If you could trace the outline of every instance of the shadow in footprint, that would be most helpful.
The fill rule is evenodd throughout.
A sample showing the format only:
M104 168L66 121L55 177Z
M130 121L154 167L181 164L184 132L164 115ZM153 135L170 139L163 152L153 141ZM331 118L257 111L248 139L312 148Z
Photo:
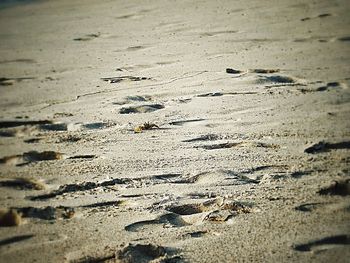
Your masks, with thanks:
M145 102L153 100L151 96L142 96L136 95L134 96L127 96L124 101L114 102L111 104L116 105L122 105L127 104L131 102Z
M348 180L336 181L330 186L323 188L317 192L321 195L336 195L345 196L350 195L350 179L346 179Z
M24 142L29 144L36 143L40 142L42 139L43 138L32 138L28 139L25 139Z
M75 155L77 156L73 156L66 158L69 159L92 159L96 158L96 155Z
M239 32L236 30L226 30L224 31L220 31L204 32L199 35L203 37L208 37L224 34L233 34Z
M11 128L21 126L32 125L30 126L36 125L40 125L51 124L54 122L47 120L31 121L27 120L29 121L0 121L0 128Z
M232 143L226 142L228 143L224 143L209 145L198 146L195 148L202 148L206 150L212 150L223 149L232 148L241 144L242 143Z
M331 150L344 149L350 149L350 141L346 141L337 143L330 143L322 141L320 142L315 144L309 147L304 150L305 153L314 154L316 153L327 152Z
M100 78L104 81L111 83L118 83L124 81L136 81L151 80L151 78L145 77L126 76L122 76L118 77L114 77Z
M181 141L184 142L190 142L207 141L213 141L221 139L222 138L218 135L214 134L206 134L208 135L203 135L199 137L191 139Z
M74 208L70 207L64 207L62 206L58 207L46 206L48 207L38 208L34 207L30 207L12 208L19 212L22 216L23 217L40 219L45 220L54 220L58 218L68 219L71 218L74 214Z
M243 73L243 71L234 69L232 68L226 68L226 73L231 74L239 74Z
M252 69L248 71L252 73L263 74L267 74L276 73L280 71L279 69Z
M336 246L350 245L350 236L346 235L339 235L335 236L332 236L313 241L307 243L294 246L294 249L301 252L317 251L326 250L332 248Z
M168 213L163 215L162 215L157 218L153 220L147 220L134 223L131 224L126 226L125 229L126 231L135 232L136 232L142 229L146 226L151 225L157 225L161 224L170 227L181 227L187 225L188 225L178 214L172 213Z
M346 37L342 37L338 38L339 41L346 42L350 41L350 36L344 36Z
M278 145L273 144L269 144L261 142L243 141L241 142L230 142L217 144L205 145L197 146L194 148L202 148L207 150L211 150L224 149L238 147L253 147L270 148L275 149L279 147Z
M101 129L109 126L110 124L102 122L94 122L90 123L60 123L44 124L39 126L39 129L46 131L71 131L90 130Z
M326 205L323 203L306 203L308 204L303 204L296 207L295 206L295 210L301 211L304 212L310 212L316 209L321 205Z
M242 95L251 95L258 94L258 92L233 92L223 93L219 92L215 92L213 93L208 93L197 95L197 97L214 97L225 96Z
M182 120L169 122L169 126L170 125L182 126L188 123L199 122L206 120L204 119L191 119L187 120Z
M166 174L155 175L151 178L158 180L163 180L165 181L172 180L172 179L180 177L183 174L177 173L170 173Z
M199 238L204 236L209 232L205 231L197 231L189 233L188 233L184 235L184 237Z
M23 190L41 190L45 189L45 185L42 183L34 179L26 178L13 178L15 179L11 179L0 181L0 187L6 187L18 189Z
M94 189L100 187L113 186L113 185L129 183L133 180L127 179L121 179L117 178L110 180L101 182L101 183L90 182L86 182L78 184L72 184L62 185L58 188L59 189L51 192L51 193L35 196L28 197L30 198L28 199L34 201L39 200L45 200L68 193L82 191L86 191Z
M31 64L36 63L36 61L32 59L16 59L12 60L6 60L0 61L0 64L15 63L26 63Z
M339 88L341 88L341 83L337 82L330 82L328 83L324 86L318 87L315 91L328 91L332 89ZM304 93L313 91L314 90L303 90L303 89L300 91L304 92Z
M31 234L27 234L29 235L22 235L9 238L8 238L1 240L0 241L0 247L3 246L9 245L13 243L15 243L29 239L35 236Z
M10 78L0 77L0 86L8 86L12 85L17 82L21 82L25 80L31 80L35 78L31 77L24 77L14 78Z
M251 213L252 209L251 205L245 204L241 202L216 199L217 200L211 200L201 203L188 204L180 205L173 205L166 208L167 210L184 217L182 218L191 221L190 216L193 215L206 213L202 215L205 217L197 217L194 221L205 221L224 222L236 215L244 213Z
M77 41L88 41L99 37L100 35L100 33L95 33L91 34L88 34L82 37L75 38L72 40Z
M291 78L292 77L278 75L275 75L271 76L264 76L261 80L261 82L269 82L283 84L291 84L296 83L295 79Z
M116 200L118 201L111 201L101 202L85 205L80 206L80 207L87 208L101 208L113 206L118 206L124 202L122 201Z
M119 111L120 114L125 114L142 113L146 113L151 112L165 108L164 107L164 105L158 104L149 104L151 105L134 106L122 108Z
M24 153L21 155L7 156L0 159L0 164L12 165L21 166L26 165L33 162L45 161L54 160L59 160L63 158L63 154L58 152L50 151L39 152L35 151L31 151L29 152Z
M206 210L204 205L200 204L183 204L185 205L173 206L172 206L166 209L169 211L179 215L190 215L205 212Z
M128 244L127 246L120 250L116 252L116 256L117 262L131 262L135 263L158 262L182 262L180 256L173 255L178 251L171 248L166 248L162 246L150 244Z

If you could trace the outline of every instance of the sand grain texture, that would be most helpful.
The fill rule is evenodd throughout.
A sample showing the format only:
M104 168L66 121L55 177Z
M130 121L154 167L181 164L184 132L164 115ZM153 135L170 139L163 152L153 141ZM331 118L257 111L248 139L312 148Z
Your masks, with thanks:
M350 257L350 200L349 194L350 90L349 1L342 0L298 1L188 1L122 1L72 0L48 1L29 2L0 9L0 179L2 222L0 229L0 262L78 262L347 262ZM8 211L16 211L16 220L8 220Z

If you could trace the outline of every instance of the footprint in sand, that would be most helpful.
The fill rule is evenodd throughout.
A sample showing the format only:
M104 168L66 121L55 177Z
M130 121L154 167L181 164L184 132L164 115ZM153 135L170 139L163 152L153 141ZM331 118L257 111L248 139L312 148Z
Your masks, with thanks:
M338 40L342 42L346 42L350 41L350 36L346 36L338 38Z
M310 154L315 154L324 152L328 152L332 150L335 150L350 149L350 141L345 141L341 142L333 143L322 141L321 141L305 149L304 152Z
M28 164L34 162L44 161L55 160L59 160L63 158L63 156L61 153L52 151L36 152L38 151L29 151L31 152L26 152L20 155L7 156L0 159L0 164L13 165L20 166Z
M66 156L61 153L53 151L46 151L40 152L34 151L30 151L19 155L7 156L0 159L0 164L22 166L26 165L30 163L44 161L56 160L67 159L91 159L97 157L94 155L86 155Z
M347 201L341 202L337 201L339 202L334 203L328 202L323 203L319 202L307 203L299 205L295 207L295 210L303 212L312 212L317 210L319 211L331 213L342 211L350 211L350 205Z
M48 120L44 120L32 121L28 120L26 121L0 121L0 129L7 128L12 128L22 126L28 126L41 125L52 124L53 122Z
M0 248L4 246L7 246L12 244L15 243L27 240L32 238L35 236L32 234L28 234L24 235L20 235L9 238L7 238L0 240Z
M326 91L342 88L344 88L342 84L339 82L330 82L328 83L324 86L319 87L315 90L318 91Z
M12 208L21 214L23 218L31 218L45 220L55 220L60 218L61 219L68 219L73 217L75 212L73 207L62 207L64 206L56 207L48 206L46 207L42 207L38 208L34 207L20 207Z
M295 210L301 211L304 212L309 212L313 211L319 207L322 206L326 205L323 203L316 202L314 203L308 203L300 205L296 207L295 206Z
M317 18L325 18L333 15L330 13L323 13L321 14L320 14L314 17L307 17L300 19L302 21L306 21Z
M202 148L206 150L214 150L231 148L240 147L255 147L268 148L275 149L279 148L279 146L274 144L270 144L259 142L228 142L226 143L213 144L207 145L202 145L194 147L196 148Z
M27 178L23 177L20 178L14 178L10 179L0 180L0 187L5 187L18 189L23 190L41 190L45 189L45 184L35 179Z
M319 252L342 246L350 245L350 236L348 235L334 235L336 236L331 236L320 239L297 245L296 244L293 248L298 251L303 252Z
M207 201L200 203L194 203L179 205L172 205L164 209L178 215L188 224L197 224L205 221L218 222L225 222L233 217L238 215L244 213L244 214L253 212L253 208L251 204L236 201L232 200L226 200L222 198L215 198L217 199Z
M27 120L29 121L0 121L0 137L19 137L32 134L33 132L46 131L75 131L94 130L101 129L113 126L113 123L98 122L86 123L68 123L54 122L50 120L45 120L33 121ZM43 138L32 138L25 141L27 143L34 143L38 142Z
M192 142L209 141L214 141L222 139L222 136L214 134L205 134L207 135L203 135L196 138L185 140L181 141L184 142Z
M334 183L329 186L325 187L318 191L319 194L322 195L334 195L345 196L350 195L350 179L346 179L342 180L336 181Z
M75 216L77 212L83 210L81 209L87 210L94 209L94 213L95 212L99 211L95 209L104 210L108 208L113 208L118 207L125 202L118 200L114 200L110 201L107 201L88 204L84 205L72 206L69 207L65 206L59 206L55 207L51 206L41 207L31 207L33 206L25 207L12 207L11 209L16 211L20 214L22 218L29 218L45 220L69 219Z
M0 64L17 63L31 64L36 63L36 61L32 59L15 59L13 60L6 60L0 61Z
M196 96L199 97L217 97L226 96L243 95L249 95L260 94L257 92L229 92L225 93L219 92L214 92L210 93L206 93L198 95Z
M131 262L135 263L156 262L180 262L181 257L176 255L177 250L174 249L152 244L129 244L122 249L116 252L115 257L118 262L124 263Z
M200 34L200 36L205 37L210 37L218 35L227 34L231 34L238 33L238 31L236 30L225 30L223 31L218 31L204 32Z
M264 166L260 166L240 171L224 170L208 171L199 173L195 175L190 175L174 174L164 178L161 174L160 177L155 177L151 178L151 184L171 183L176 184L194 184L212 186L222 185L220 186L251 184L258 184L260 183L287 177L287 167L282 165L268 165Z
M201 238L207 235L208 233L208 231L196 231L194 232L186 233L181 236L181 238L185 238L183 239L190 238Z
M101 182L87 182L72 184L61 185L58 189L46 194L39 195L35 196L31 196L27 199L34 201L39 200L45 200L53 198L68 193L91 190L100 187L112 186L122 184L131 183L134 181L131 179L121 179L117 178L115 179L109 180Z
M147 48L146 46L142 46L138 45L140 46L131 46L126 49L126 51L134 51L141 50Z
M334 90L347 89L347 85L345 83L335 82L328 82L328 83L315 89L313 88L299 88L298 90L303 93L318 92L329 91Z
M136 95L134 96L128 96L122 101L117 102L113 102L112 104L117 105L121 105L128 104L134 102L145 102L152 101L152 97L147 95L143 96Z
M106 128L111 126L114 124L110 123L101 122L83 123L78 122L76 123L58 123L42 124L37 127L41 130L48 131L77 131L90 130L94 130Z
M158 227L161 228L178 227L182 227L188 225L178 214L172 213L166 213L152 220L148 220L140 221L127 225L125 228L126 231L134 232L145 231L154 231L154 228Z
M267 74L276 73L280 71L279 69L249 69L248 71L244 71L230 68L226 68L226 73L230 74L234 74L249 73Z
M77 41L89 41L94 39L100 37L101 34L99 33L91 33L93 34L88 34L82 37L75 38L72 40Z
M118 83L124 81L139 81L150 80L153 78L143 77L127 76L122 76L118 77L114 77L100 78L104 81L111 83Z
M195 125L199 122L205 121L205 119L198 118L200 119L193 119L183 120L173 121L169 122L169 125L182 126L187 125L191 125L195 124Z
M201 202L178 205L171 205L167 206L161 205L161 207L153 207L157 210L162 209L169 211L153 220L148 220L136 222L125 227L125 230L133 232L146 231L152 231L156 228L162 229L163 228L184 227L184 226L196 224L196 225L204 223L205 221L216 222L225 222L237 215L244 213L249 213L257 211L257 210L253 208L252 204L231 200L226 200L222 198L219 198Z
M298 81L294 78L287 76L277 75L274 75L270 76L261 76L257 81L258 84L269 84L269 83L277 85L283 85L288 84L286 85L296 84L297 82Z
M142 184L148 183L152 185L159 184L186 184L211 185L238 185L252 183L259 183L259 181L251 179L246 176L239 174L237 174L231 171L225 170L219 170L213 171L204 172L194 175L173 174L163 175L159 175L152 177L148 180L140 180Z
M14 120L16 121L12 121L8 120L10 121L0 121L0 137L21 137L30 134L36 130L38 126L43 125L51 124L53 122L48 120L30 121L31 120L24 121L20 121Z
M31 80L35 78L31 77L26 77L12 78L0 77L0 86L9 86L14 84L20 82L27 80Z
M203 185L225 185L230 184L230 180L228 172L223 170L217 170L219 171L215 171L203 172L187 178L183 178L176 183L187 183Z
M66 235L60 234L34 234L36 235L29 233L31 234L27 234L11 237L13 238L8 238L0 241L0 245L0 249L6 249L6 253L12 252L16 253L17 252L19 248L17 245L19 245L20 249L29 253L32 251L32 248L37 248L45 246L49 244L57 243L65 241L68 237ZM16 243L20 242L20 244ZM2 242L3 244L2 246L1 244Z
M165 108L164 105L160 104L148 104L146 105L135 106L125 107L121 108L119 111L120 114L124 114L141 113L147 113L152 112Z
M250 69L249 72L254 73L263 74L267 74L276 73L280 71L279 69Z
M22 140L26 143L31 144L35 143L39 143L43 138L31 138L29 139Z

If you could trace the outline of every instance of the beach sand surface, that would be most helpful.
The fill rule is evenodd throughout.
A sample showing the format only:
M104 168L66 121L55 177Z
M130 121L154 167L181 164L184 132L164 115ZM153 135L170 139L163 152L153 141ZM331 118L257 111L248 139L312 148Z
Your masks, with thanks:
M0 262L347 262L350 257L350 154L350 77L349 67L350 57L350 3L344 0L296 1L191 1L145 1L49 0L26 3L0 9Z

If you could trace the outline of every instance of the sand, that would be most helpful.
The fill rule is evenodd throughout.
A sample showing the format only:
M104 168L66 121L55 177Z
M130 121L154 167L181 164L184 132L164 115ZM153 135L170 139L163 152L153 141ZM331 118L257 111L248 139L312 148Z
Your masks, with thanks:
M350 127L349 16L350 6L348 1L209 1L101 1L93 0L75 1L62 0L27 2L0 10L0 190L0 262L347 262L350 256L350 186L349 169Z

